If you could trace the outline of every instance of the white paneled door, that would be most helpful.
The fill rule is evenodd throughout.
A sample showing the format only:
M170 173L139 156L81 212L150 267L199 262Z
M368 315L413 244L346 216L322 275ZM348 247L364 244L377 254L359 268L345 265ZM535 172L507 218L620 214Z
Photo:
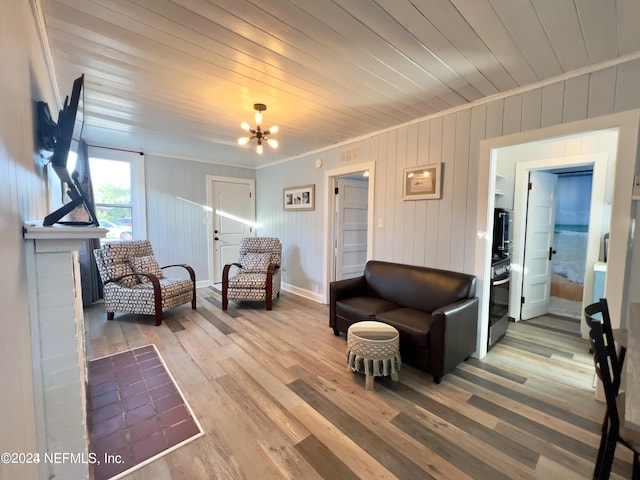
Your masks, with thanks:
M339 280L362 275L367 259L367 230L368 208L368 183L367 179L359 180L340 178L337 181L338 192L336 196L336 222L335 279Z
M225 264L237 262L240 240L244 237L255 235L255 208L252 184L244 182L237 183L230 181L212 181L211 190L211 203L213 210L213 226L212 230L213 240L213 275L214 283L222 282L222 271Z
M528 196L523 275L521 319L525 320L548 313L549 307L552 269L550 264L554 253L552 242L554 237L555 215L555 192L557 181L557 175L552 173L537 171L531 171L529 175L529 192Z

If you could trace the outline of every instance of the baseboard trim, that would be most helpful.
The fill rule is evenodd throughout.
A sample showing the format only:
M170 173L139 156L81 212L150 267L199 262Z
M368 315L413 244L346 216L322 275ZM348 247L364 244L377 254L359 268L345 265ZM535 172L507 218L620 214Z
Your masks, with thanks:
M282 290L302 297L316 302L324 305L324 298L321 294L312 292L308 290L297 287L283 282L281 285ZM206 288L210 287L215 289L209 280L202 280L200 281L196 281L196 288Z
M321 294L317 293L288 284L283 282L281 285L282 290L286 291L316 302L322 304L324 303L324 298Z

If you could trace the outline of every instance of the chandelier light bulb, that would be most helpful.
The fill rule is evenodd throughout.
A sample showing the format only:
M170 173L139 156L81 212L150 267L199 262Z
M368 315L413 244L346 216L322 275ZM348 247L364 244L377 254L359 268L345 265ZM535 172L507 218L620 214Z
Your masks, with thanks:
M241 122L241 128L251 134L237 139L237 143L241 146L245 145L255 139L257 140L256 152L260 155L263 154L264 150L263 143L266 142L272 148L277 148L279 144L277 140L268 138L270 135L279 131L278 126L274 125L268 130L263 130L260 125L263 119L262 114L267 108L265 104L259 103L254 104L254 109L256 110L255 117L256 126L253 128L246 122Z

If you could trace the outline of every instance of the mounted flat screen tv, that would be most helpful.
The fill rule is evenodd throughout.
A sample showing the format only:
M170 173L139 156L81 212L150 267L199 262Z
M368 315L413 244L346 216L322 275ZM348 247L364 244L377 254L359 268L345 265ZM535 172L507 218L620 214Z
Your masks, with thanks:
M71 99L67 95L62 109L59 113L58 120L55 130L53 152L50 162L60 181L64 183L67 189L66 193L70 201L57 210L46 216L43 222L43 226L51 226L57 223L66 225L83 226L92 225L99 226L93 202L89 199L79 180L77 171L70 175L67 164L74 134L79 142L82 122L77 121L79 107L84 85L84 74L75 80L72 88ZM88 215L88 221L64 221L62 219L78 207L83 207Z

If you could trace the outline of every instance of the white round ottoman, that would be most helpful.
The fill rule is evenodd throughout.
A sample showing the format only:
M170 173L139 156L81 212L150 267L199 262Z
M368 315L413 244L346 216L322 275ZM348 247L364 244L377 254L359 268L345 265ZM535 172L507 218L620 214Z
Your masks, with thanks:
M392 380L397 381L401 363L399 349L399 334L396 328L385 323L374 321L363 321L352 324L347 330L347 350L346 354L348 367L348 371L358 372L366 374L365 386L367 390L374 390L374 377L379 376L391 376Z

